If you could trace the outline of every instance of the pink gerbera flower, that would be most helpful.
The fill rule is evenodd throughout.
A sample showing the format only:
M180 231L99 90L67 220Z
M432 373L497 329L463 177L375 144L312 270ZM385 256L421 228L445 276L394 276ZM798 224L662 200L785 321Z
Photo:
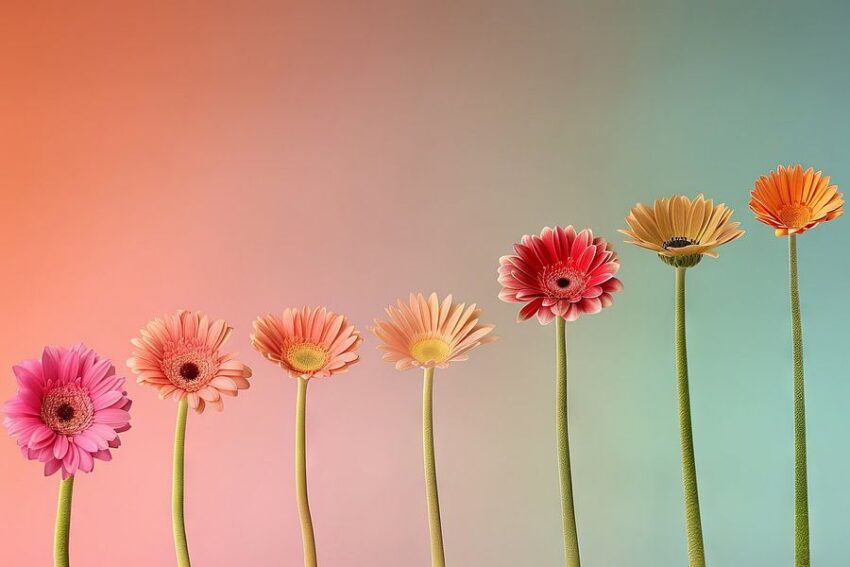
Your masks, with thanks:
M11 436L17 437L17 443L26 458L44 463L44 475L50 475L61 469L62 478L66 479L80 471L91 472L94 467L94 459L111 460L110 449L120 447L119 433L129 430L131 400L124 389L125 378L116 376L114 367L109 359L99 357L94 351L81 344L68 349L60 347L45 347L41 359L27 360L13 367L18 387L17 395L3 405L6 416L4 424Z
M223 395L236 396L240 390L249 388L250 368L238 360L234 354L222 353L220 349L233 331L222 318L212 322L202 312L181 311L152 320L140 332L140 337L130 340L135 349L127 364L137 376L137 382L158 389L160 399L171 397L177 401L187 398L190 407L200 414L208 403L219 411L223 409Z
M499 295L502 301L527 304L519 311L518 320L526 320L536 314L540 324L548 324L558 315L569 321L577 320L581 313L594 314L613 303L612 293L622 289L622 284L615 276L620 266L618 258L608 242L602 237L594 237L590 228L577 233L572 226L543 229L540 235L524 235L520 243L514 244L516 254L500 257L499 282L503 287Z
M270 314L258 317L254 323L254 332L251 336L252 346L266 358L284 368L294 378L326 377L347 371L360 358L356 352L363 340L359 333L344 316L329 311L323 307L305 307L301 309L288 308L279 316Z

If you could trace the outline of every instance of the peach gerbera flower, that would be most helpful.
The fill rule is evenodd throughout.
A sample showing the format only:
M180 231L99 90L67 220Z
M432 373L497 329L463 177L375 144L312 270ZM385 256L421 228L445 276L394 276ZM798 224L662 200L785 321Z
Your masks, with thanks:
M830 185L830 178L810 168L804 171L800 164L786 167L781 166L758 179L752 192L749 205L759 221L774 228L776 236L785 236L792 233L800 234L823 222L839 217L843 214L843 195L837 191L837 185Z
M633 239L628 243L656 252L664 262L676 267L689 267L697 264L703 255L717 257L716 248L742 236L745 232L738 228L740 223L730 221L733 211L724 204L715 205L711 199L706 200L701 193L692 202L687 196L677 195L656 200L652 209L640 203L633 207L625 220L630 228L618 231Z
M171 396L176 402L188 397L189 406L200 414L208 403L219 411L223 409L222 395L236 396L239 390L249 388L250 368L238 360L234 354L222 353L220 349L233 330L222 318L212 322L203 313L180 310L174 313L150 321L131 342L136 349L126 365L137 375L137 382L157 389L161 400Z
M293 378L327 377L347 371L360 358L356 352L362 341L361 335L348 321L346 317L329 311L323 307L305 307L300 310L293 308L285 309L281 316L271 315L259 316L254 323L254 332L251 336L252 346L266 358L286 369Z
M489 336L495 325L479 323L480 310L473 304L469 306L453 303L451 294L440 303L436 294L432 293L427 300L422 293L411 294L407 303L398 300L397 306L388 306L385 310L389 317L388 321L376 320L373 332L383 343L377 347L384 352L383 360L395 363L397 369L406 370L414 367L429 368L446 368L450 363L466 360L470 351L482 344L496 341L496 336Z

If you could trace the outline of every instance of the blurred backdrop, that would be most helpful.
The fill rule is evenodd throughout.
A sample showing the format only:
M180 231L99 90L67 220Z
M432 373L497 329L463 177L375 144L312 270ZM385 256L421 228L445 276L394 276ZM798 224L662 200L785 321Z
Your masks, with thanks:
M686 563L672 343L673 271L644 250L625 246L616 231L631 205L670 193L704 193L732 206L748 234L690 272L688 315L694 431L708 561L722 567L775 567L792 562L792 410L785 242L754 221L746 206L753 179L782 162L811 164L850 188L847 32L850 5L842 2L461 2L5 2L0 19L0 231L4 274L0 286L0 399L14 394L11 364L39 354L43 345L84 341L125 368L132 336L153 316L185 306L225 318L237 329L229 344L254 368L253 388L227 403L225 412L189 416L187 446L187 523L191 550L197 566L299 565L301 548L293 488L294 382L250 350L248 335L256 314L319 303L349 315L364 331L387 303L414 290L454 293L459 300L478 302L503 339L437 376L435 395L437 456L448 561L456 567L556 566L562 560L554 429L554 328L515 322L517 307L498 302L497 261L522 235L556 223L588 227L616 242L625 289L611 308L568 326L573 471L583 560L588 566L671 567ZM363 348L363 361L346 375L311 385L308 422L310 493L323 566L415 567L429 564L420 432L421 376L381 362L370 334ZM812 558L821 567L850 564L847 338L848 221L842 218L800 237L800 260L807 371ZM132 383L133 424L114 460L77 479L71 558L76 565L171 565L170 474L175 405ZM0 437L0 546L9 565L49 565L58 478L43 478L39 464L22 460L12 438Z

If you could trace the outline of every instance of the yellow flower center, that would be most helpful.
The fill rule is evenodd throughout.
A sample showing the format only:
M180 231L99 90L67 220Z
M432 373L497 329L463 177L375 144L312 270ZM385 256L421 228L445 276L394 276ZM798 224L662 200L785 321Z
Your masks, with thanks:
M798 229L804 227L811 221L812 215L812 211L810 207L802 205L783 205L780 209L778 213L779 218L786 227L792 229Z
M413 344L410 350L412 355L418 362L423 363L433 361L438 363L444 361L449 357L450 351L450 345L445 341L439 338L424 338Z
M327 353L324 349L312 344L305 343L292 346L286 353L285 358L291 367L297 371L306 373L320 370L327 363Z

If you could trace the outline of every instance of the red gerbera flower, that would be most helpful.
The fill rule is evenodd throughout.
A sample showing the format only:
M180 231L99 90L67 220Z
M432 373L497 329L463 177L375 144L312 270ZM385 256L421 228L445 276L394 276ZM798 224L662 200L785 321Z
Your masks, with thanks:
M518 320L526 320L536 314L540 324L548 324L558 315L569 321L577 320L581 313L594 314L613 303L612 293L622 289L622 284L615 276L620 266L618 258L608 242L602 237L594 237L590 228L577 233L572 226L543 229L540 235L526 235L514 247L516 254L500 257L499 283L504 287L499 296L502 301L527 304L519 311Z

